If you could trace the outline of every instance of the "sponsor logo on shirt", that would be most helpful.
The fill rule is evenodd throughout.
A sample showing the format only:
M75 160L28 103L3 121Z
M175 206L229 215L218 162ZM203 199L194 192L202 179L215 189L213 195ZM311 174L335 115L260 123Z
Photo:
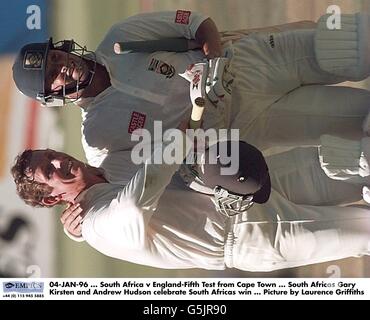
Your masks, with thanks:
M166 76L166 78L172 78L175 74L175 69L173 66L166 63L160 60L155 59L153 58L150 63L148 69L150 71L152 71Z
M198 89L199 83L201 79L202 73L200 70L197 70L193 78L192 83L192 89Z
M180 24L184 24L188 25L189 24L189 20L191 13L191 11L177 10L176 14L175 23Z
M132 113L130 122L128 128L128 133L131 134L136 130L138 130L134 134L140 134L140 130L137 129L141 129L144 128L146 117L146 115L145 114L134 111Z

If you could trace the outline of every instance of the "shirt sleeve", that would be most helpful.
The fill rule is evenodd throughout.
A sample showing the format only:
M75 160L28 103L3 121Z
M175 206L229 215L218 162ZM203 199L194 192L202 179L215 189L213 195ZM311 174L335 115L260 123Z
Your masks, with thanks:
M85 156L88 164L97 167L101 166L102 162L103 162L107 155L108 151L107 149L98 149L100 148L90 146L85 136L84 131L84 122L87 115L87 112L82 109L81 112L82 117L81 136L81 141Z
M166 187L170 182L174 173L178 170L184 159L190 151L192 147L192 142L182 131L175 129L167 131L163 138L164 143L156 147L153 152L151 158L147 160L143 166L135 175L124 188L119 197L120 199L131 198L135 202L137 206L147 210L155 210L158 201Z
M82 144L86 159L87 163L92 166L96 167L100 167L103 162L106 158L108 154L108 151L104 149L102 150L99 149L88 145L84 136L82 136Z
M139 14L139 15L132 16L121 22L114 25L109 32L103 42L108 41L115 42L134 41L153 40L167 38L179 38L184 37L188 39L195 39L195 35L201 23L208 18L196 12L181 10L176 11L155 12Z
M171 180L172 176L177 170L190 150L192 145L190 140L182 131L173 129L166 132L163 145L156 148L152 154L151 158L147 160L143 166L135 175L117 196L117 197L105 205L95 206L94 211L84 222L83 233L84 238L90 243L95 243L94 247L100 246L105 243L105 249L100 251L105 252L117 249L127 248L140 250L147 245L148 232L147 227L153 212L155 211L158 200ZM172 150L176 150L175 154L172 158L172 163L153 164L156 160L170 160L166 158ZM175 139L169 140L174 137Z

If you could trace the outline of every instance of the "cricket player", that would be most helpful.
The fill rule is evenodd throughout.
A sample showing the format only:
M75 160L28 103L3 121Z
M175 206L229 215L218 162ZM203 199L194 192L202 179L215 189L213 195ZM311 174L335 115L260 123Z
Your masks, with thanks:
M163 153L166 148L156 149L151 157L130 181L126 181L125 165L117 152L109 155L98 169L87 165L68 155L51 150L27 150L18 157L12 171L19 195L29 204L51 207L58 204L70 204L61 219L77 241L86 241L97 250L111 257L149 266L168 269L202 268L212 270L222 270L226 268L235 268L248 271L270 271L356 256L369 254L370 234L370 216L367 209L356 206L345 207L296 205L282 196L278 191L272 189L267 166L261 153L244 142L246 153L240 152L239 157L243 155L254 161L244 166L244 161L240 157L241 171L245 174L252 165L254 170L239 180L238 188L244 187L252 202L247 209L234 215L231 209L215 210L212 196L185 189L182 181L173 176L189 151L186 135L179 131L181 137L175 140L176 148L183 151L177 154L175 164L153 164L157 152ZM202 178L212 184L215 167L204 165Z
M96 166L100 165L109 152L130 150L136 142L132 138L136 129L146 129L153 133L153 120L162 121L163 129L175 128L185 116L189 115L191 108L187 82L179 76L187 67L204 59L222 56L222 40L215 24L211 18L186 10L178 10L173 12L160 12L139 14L114 25L102 41L95 52L89 52L72 41L33 43L22 48L14 64L13 75L16 84L21 92L48 105L74 100L82 109L83 146L89 163ZM370 72L369 15L362 13L341 16L341 29L329 30L327 24L328 16L323 16L314 29L292 29L279 32L268 31L251 33L233 38L232 49L234 53L229 70L232 88L231 99L222 107L207 108L204 115L204 128L240 128L240 138L264 151L275 146L293 147L307 145L320 145L320 135L330 134L345 138L360 138L362 134L362 124L368 112L370 92L356 88L327 86L347 80L358 81L366 78ZM185 38L189 40L189 50L184 52L154 51L150 52L125 51L121 54L116 54L113 49L116 42L148 41L168 38Z

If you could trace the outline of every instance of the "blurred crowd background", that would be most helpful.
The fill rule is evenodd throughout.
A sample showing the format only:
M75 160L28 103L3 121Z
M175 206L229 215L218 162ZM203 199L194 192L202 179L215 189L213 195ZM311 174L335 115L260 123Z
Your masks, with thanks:
M64 235L59 219L60 211L28 208L16 197L14 187L9 174L9 169L16 154L25 148L40 148L49 147L63 150L84 161L80 138L80 124L81 118L79 108L69 105L61 109L52 110L40 107L17 92L11 78L11 67L17 51L24 44L29 42L45 41L50 35L55 40L72 39L94 51L113 23L140 12L181 9L198 11L213 18L220 31L262 27L302 20L316 20L327 11L329 5L338 5L343 13L351 13L361 11L370 13L370 0L227 0L50 0L2 0L0 4L0 65L1 69L0 82L0 277L28 277L32 276L51 277L308 277L370 277L370 259L365 257L344 260L269 273L252 273L233 270L222 271L188 270L163 270L135 265L106 257L92 249L86 244L73 242ZM365 81L355 85L370 88L370 82ZM32 18L36 18L39 7L41 18L40 25ZM35 27L30 29L27 23Z

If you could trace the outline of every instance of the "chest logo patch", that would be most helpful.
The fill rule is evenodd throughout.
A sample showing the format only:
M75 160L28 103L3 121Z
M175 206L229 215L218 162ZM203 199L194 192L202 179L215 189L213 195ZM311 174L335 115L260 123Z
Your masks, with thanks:
M150 63L148 69L150 71L152 71L163 75L167 77L165 78L172 78L175 74L175 69L173 66L166 63L160 60L153 58Z
M131 119L128 128L128 133L131 134L135 131L135 130L144 128L146 117L146 115L145 114L134 111L133 113L132 111ZM140 132L135 132L138 134L140 134Z
M189 24L189 20L191 13L191 11L177 10L176 14L175 23L178 24L184 24L188 25Z

